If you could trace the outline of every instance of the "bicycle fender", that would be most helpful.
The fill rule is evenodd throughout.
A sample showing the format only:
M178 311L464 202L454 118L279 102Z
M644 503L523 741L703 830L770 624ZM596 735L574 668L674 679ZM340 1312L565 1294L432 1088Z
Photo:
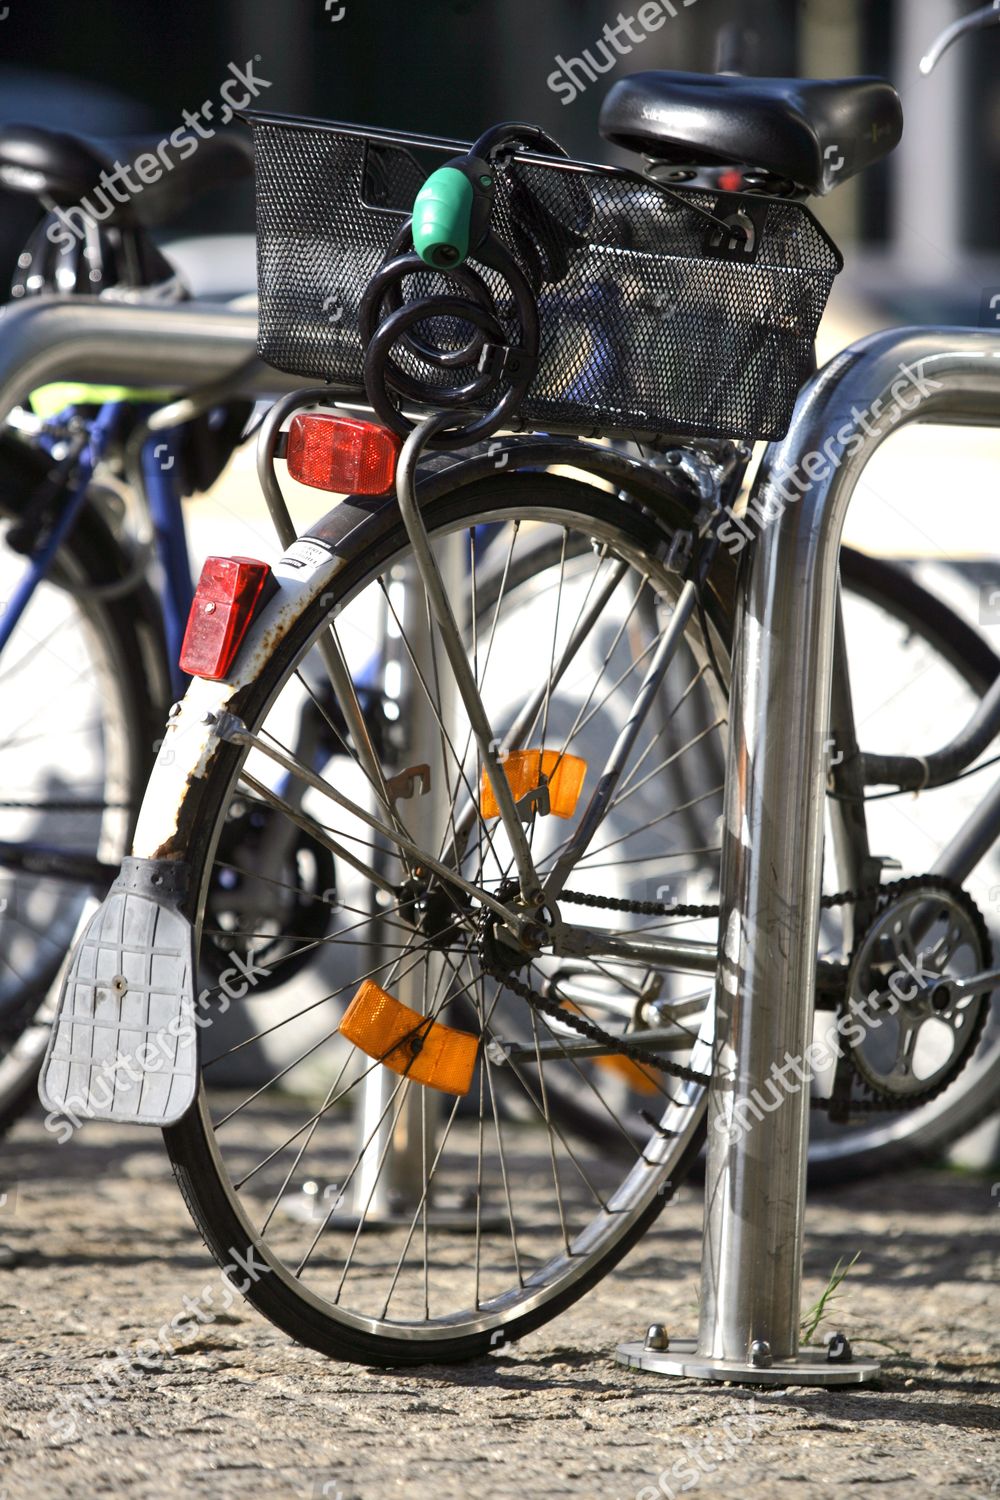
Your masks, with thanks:
M382 537L400 523L395 497L347 496L311 525L271 567L277 590L251 622L227 677L220 681L193 678L182 702L172 711L144 797L133 842L133 855L149 860L183 860L199 821L199 792L224 742L218 728L229 713L242 718L242 705L275 650L313 601L329 592L332 603L339 574L364 551L376 548ZM525 469L543 472L557 466L571 466L581 483L597 481L614 486L622 504L637 502L649 513L670 511L673 524L693 525L699 502L673 478L610 449L574 440L511 436L458 463L452 455L434 455L417 486L421 505L430 507L483 480ZM733 581L709 579L708 589L723 601L731 602ZM733 564L726 555L719 564L723 572ZM649 518L651 534L659 523Z
M52 1120L64 1120L74 1128L91 1119L162 1127L178 1122L194 1101L198 1075L198 1031L195 1018L193 927L179 908L187 889L188 867L180 862L159 862L129 857L99 908L86 920L65 971L53 1029L40 1076L39 1095Z
M143 802L133 846L135 855L155 859L183 858L182 807L195 805L189 794L204 779L222 741L214 728L223 713L240 714L242 696L258 677L276 647L315 598L334 589L338 573L364 549L375 547L383 534L399 523L395 497L347 496L310 526L272 567L278 590L251 623L226 680L195 679L169 721ZM471 457L456 461L453 455L432 455L417 486L421 506L431 506L482 480L522 470L546 471L559 467L571 467L581 483L596 481L617 490L622 504L639 503L649 514L668 515L673 525L694 525L699 501L674 477L610 449L586 441L512 436L495 441ZM729 609L733 593L733 560L724 553L706 587Z

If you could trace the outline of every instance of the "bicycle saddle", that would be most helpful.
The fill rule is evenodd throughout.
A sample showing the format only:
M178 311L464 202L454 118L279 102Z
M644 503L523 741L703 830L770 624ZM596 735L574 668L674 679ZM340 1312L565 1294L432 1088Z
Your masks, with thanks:
M99 140L34 125L11 124L0 127L0 187L46 199L65 209L84 200L101 222L119 225L160 224L176 216L202 193L253 172L250 144L235 133L220 133L203 139L190 132L176 132L170 137L133 137ZM117 193L100 183L102 172L111 174ZM116 174L119 165L126 171Z
M900 100L891 84L876 78L821 80L758 78L652 70L624 78L612 87L601 108L599 131L610 142L659 161L694 166L740 165L762 170L810 194L821 195L888 154L900 141L903 121Z

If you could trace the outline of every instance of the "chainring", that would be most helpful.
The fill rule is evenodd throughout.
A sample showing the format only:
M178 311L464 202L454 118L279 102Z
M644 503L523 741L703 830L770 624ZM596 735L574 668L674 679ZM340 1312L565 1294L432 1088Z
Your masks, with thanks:
M928 875L901 880L881 888L874 917L856 944L849 963L845 1001L840 1011L845 1054L854 1073L870 1097L888 1108L909 1109L936 1097L954 1081L975 1051L990 1010L990 992L958 1000L944 995L933 997L934 982L927 976L938 974L943 982L989 968L993 950L985 922L975 902L960 885L942 876ZM935 1037L940 1041L945 1027L954 1038L950 1054L922 1073L916 1063L921 1031L925 1032L922 1063L925 1068ZM967 955L962 974L949 968L963 951ZM926 927L923 937L909 925L918 914ZM849 1027L864 1033L847 1040ZM890 1030L882 1036L882 1027L891 1022ZM866 1028L861 1017L872 1019Z

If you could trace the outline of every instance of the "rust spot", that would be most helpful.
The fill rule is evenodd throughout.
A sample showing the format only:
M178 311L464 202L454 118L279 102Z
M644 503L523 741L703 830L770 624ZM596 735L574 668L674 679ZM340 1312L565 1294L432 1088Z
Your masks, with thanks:
M176 847L176 835L160 846L154 851L152 859L170 862L182 862L183 857Z
M153 851L152 860L181 861L186 857L186 843L189 836L189 825L195 820L189 810L185 819L184 811L188 796L194 784L195 779L189 771L185 778L184 789L178 801L178 810L177 827L174 833Z

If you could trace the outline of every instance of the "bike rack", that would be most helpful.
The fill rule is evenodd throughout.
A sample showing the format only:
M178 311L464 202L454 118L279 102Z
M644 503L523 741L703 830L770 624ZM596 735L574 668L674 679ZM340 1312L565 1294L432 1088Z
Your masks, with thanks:
M191 386L237 377L238 393L274 393L300 387L307 383L272 369L256 358L257 312L235 309L226 305L192 301L158 306L116 302L96 298L40 296L2 310L3 337L0 341L0 421L42 384L61 379L153 386Z
M735 634L723 846L719 963L716 983L717 1065L709 1092L709 1127L698 1339L673 1339L660 1323L651 1325L645 1342L619 1346L618 1362L665 1374L739 1383L790 1385L860 1384L878 1376L878 1362L854 1359L845 1340L827 1349L799 1349L800 1295L809 1110L808 1087L789 1092L748 1130L750 1101L774 1098L767 1087L773 1069L802 1058L812 1038L825 793L824 739L828 736L840 538L849 501L867 461L889 434L908 421L1000 426L1000 334L962 329L901 329L875 334L842 352L802 391L787 438L769 447L754 487L757 500L783 511L762 532L743 564ZM792 473L807 476L802 498L786 502L775 485Z

